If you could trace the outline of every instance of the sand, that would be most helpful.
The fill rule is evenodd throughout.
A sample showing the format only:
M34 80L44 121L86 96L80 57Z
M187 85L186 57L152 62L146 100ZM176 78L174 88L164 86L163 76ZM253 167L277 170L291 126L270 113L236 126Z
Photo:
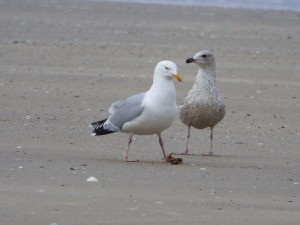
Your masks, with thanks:
M6 0L0 2L0 147L0 223L5 225L46 224L68 225L81 224L111 224L134 225L149 224L253 225L297 225L300 220L300 152L299 148L300 132L300 59L300 12L208 8L158 5L102 3L71 0L26 0L12 1ZM192 130L190 150L195 156L183 156L183 164L173 165L161 162L161 152L155 136L137 137L132 145L130 156L141 161L137 163L127 163L122 160L127 142L127 134L115 134L96 138L89 135L89 123L107 116L107 110L111 103L123 98L148 89L152 81L153 68L159 60L168 59L175 61L185 81L181 84L176 82L178 104L192 86L198 66L185 64L185 59L191 57L200 49L210 49L216 54L218 82L225 97L227 113L224 119L215 129L214 149L221 157L204 157L200 155L209 149L209 130ZM184 151L187 128L177 118L172 127L163 133L166 149L168 153ZM98 182L86 182L90 176L97 178Z

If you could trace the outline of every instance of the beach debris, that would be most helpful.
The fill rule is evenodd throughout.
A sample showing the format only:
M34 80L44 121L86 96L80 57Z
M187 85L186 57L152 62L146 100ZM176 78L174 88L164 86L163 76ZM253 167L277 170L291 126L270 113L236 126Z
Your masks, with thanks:
M98 179L94 177L90 176L87 180L89 182L98 182Z
M169 162L174 165L175 164L179 164L183 162L183 159L182 158L178 158L172 157L172 154L174 153L170 153L166 158L166 161Z

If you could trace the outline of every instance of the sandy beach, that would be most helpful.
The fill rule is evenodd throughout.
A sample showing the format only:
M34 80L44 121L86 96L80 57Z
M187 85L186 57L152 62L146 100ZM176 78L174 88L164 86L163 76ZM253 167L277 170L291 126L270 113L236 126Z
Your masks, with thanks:
M70 0L1 0L0 5L0 147L0 224L7 225L78 225L147 225L153 224L176 225L188 224L193 225L298 225L300 220L300 29L300 12L236 9L207 8L163 5L128 4ZM130 152L131 157L140 160L136 163L125 163L123 159L127 143L127 135L120 133L99 137L90 137L89 123L106 118L111 103L146 90L151 86L154 67L160 60L169 59L176 63L183 78L183 83L175 82L179 104L193 84L198 69L196 65L185 64L185 60L204 48L214 51L217 62L217 80L225 98L227 114L224 119L215 129L214 150L220 157L205 157L200 155L209 151L209 130L192 130L190 149L194 156L182 156L184 162L178 166L161 162L162 155L156 136L136 136ZM185 147L187 127L177 118L171 127L163 133L167 153L183 151ZM98 182L87 182L90 176L97 178Z

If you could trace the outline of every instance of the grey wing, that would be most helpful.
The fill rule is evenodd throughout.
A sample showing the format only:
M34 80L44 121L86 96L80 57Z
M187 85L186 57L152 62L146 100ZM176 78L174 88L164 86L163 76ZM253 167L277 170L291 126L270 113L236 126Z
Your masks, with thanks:
M122 101L119 101L113 104L112 105L109 109L109 111L111 114L108 119L108 122L113 126L119 129L120 130L122 130L123 124L127 122L131 121L138 117L143 112L144 108L142 104L143 100L145 96L145 93L141 93L130 97Z

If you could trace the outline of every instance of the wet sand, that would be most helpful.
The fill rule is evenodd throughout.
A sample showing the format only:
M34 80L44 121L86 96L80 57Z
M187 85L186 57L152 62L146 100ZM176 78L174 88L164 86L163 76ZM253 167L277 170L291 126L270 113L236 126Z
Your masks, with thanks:
M0 99L1 103L0 120L0 218L1 224L54 224L60 225L89 224L137 224L161 224L250 225L254 224L271 225L298 225L300 220L300 153L299 149L300 127L300 47L300 12L228 9L157 5L84 2L67 0L57 1L35 0L0 2ZM183 164L173 165L160 162L162 155L156 136L136 137L129 156L141 161L137 163L127 163L123 161L123 153L127 145L127 135L121 133L94 138L89 135L89 122L106 118L108 109L111 103L150 88L154 66L161 60L170 59L176 63L184 79L183 83L176 83L178 103L182 100L194 81L198 66L185 64L185 59L192 56L201 49L210 49L216 53L218 82L225 97L227 113L224 119L215 129L214 150L220 157L202 157L209 149L209 130L192 130L190 150L195 156L183 156ZM171 128L163 133L167 153L184 151L187 129L177 118ZM86 182L90 176L97 178L99 182Z

